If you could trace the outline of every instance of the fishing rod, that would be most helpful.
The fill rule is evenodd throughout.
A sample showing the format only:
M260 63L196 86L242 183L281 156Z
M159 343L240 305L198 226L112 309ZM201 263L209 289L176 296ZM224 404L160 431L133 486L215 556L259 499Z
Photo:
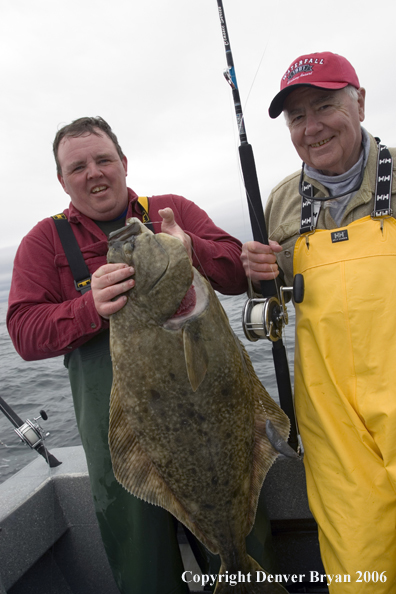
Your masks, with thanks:
M43 442L45 438L50 433L45 433L37 421L40 419L47 420L48 416L44 410L40 410L40 416L36 417L32 421L28 419L24 422L10 406L6 402L1 396L0 398L0 409L15 427L14 430L22 441L32 449L36 450L41 456L43 456L51 468L62 464L46 448Z
M277 296L277 287L274 279L260 282L261 299L249 299L244 307L243 324L246 337L252 342L265 337L272 341L272 351L281 407L289 417L291 426L289 440L289 444L296 452L298 448L298 439L289 367L285 348L282 339L283 326L288 322L285 298L285 292L293 292L295 302L302 302L303 290L302 278L296 278L295 282L293 287L280 287L280 301ZM222 0L217 0L219 15L226 55L227 65L224 75L232 90L234 104L240 141L239 154L246 193L253 236L254 240L268 245L268 237L252 146L248 143L242 108L228 33Z

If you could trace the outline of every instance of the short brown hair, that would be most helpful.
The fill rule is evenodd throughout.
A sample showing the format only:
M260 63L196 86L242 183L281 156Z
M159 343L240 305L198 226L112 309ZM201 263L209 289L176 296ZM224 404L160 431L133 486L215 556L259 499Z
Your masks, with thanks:
M62 174L61 167L58 158L58 151L60 143L64 137L77 137L92 134L99 136L100 135L99 130L107 135L111 139L114 144L121 161L124 157L123 152L119 144L116 136L107 122L103 118L99 117L82 117L63 127L56 134L53 144L53 151L57 168L57 172L60 176Z

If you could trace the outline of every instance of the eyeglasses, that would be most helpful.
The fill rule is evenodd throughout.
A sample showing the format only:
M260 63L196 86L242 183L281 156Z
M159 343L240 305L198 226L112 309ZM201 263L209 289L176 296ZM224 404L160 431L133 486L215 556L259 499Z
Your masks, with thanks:
M356 185L351 189L341 194L324 197L318 197L311 194L306 193L303 186L304 172L305 162L302 163L302 168L299 183L299 193L301 196L303 198L310 201L319 201L324 202L330 200L334 200L353 193L358 191L363 181L364 175L364 160L362 160L362 164L360 173L358 181Z

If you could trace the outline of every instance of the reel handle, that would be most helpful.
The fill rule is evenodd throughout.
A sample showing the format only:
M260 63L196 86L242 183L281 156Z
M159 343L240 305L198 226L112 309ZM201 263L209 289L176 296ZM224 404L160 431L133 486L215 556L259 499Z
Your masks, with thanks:
M304 279L302 274L296 274L294 278L292 287L280 287L280 294L281 300L276 297L257 298L249 299L246 303L244 308L242 324L245 335L249 341L254 342L263 337L275 342L282 338L282 332L283 328L288 322L288 317L285 299L285 293L290 292L295 303L302 303L304 296Z

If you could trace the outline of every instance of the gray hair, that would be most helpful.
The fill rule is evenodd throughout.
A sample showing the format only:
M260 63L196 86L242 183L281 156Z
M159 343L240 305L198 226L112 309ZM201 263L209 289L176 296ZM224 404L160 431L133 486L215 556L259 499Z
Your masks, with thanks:
M353 99L358 100L359 96L358 89L352 85L350 84L348 84L344 89L350 96Z

